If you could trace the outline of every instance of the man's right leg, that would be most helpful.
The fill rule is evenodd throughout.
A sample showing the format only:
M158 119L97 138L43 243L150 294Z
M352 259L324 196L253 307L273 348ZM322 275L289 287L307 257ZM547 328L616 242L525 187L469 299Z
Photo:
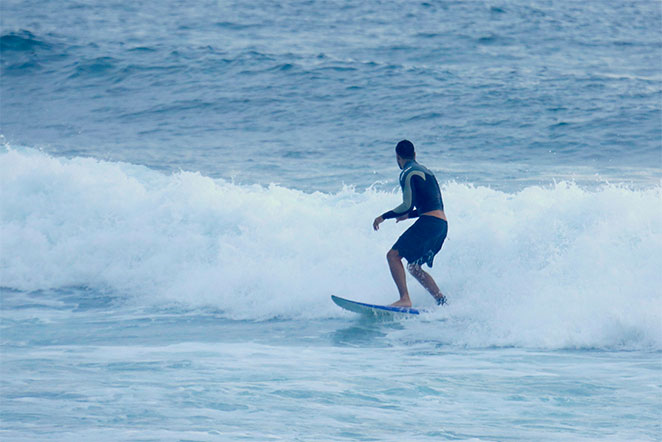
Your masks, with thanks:
M423 270L420 265L416 264L409 264L408 268L410 272L429 293L434 297L438 304L442 305L446 303L446 299L438 287L432 276Z
M399 254L398 250L392 249L387 253L387 258L391 274L399 292L400 299L390 306L411 307L412 304L409 296L406 283L406 275L404 267L402 263L402 258Z

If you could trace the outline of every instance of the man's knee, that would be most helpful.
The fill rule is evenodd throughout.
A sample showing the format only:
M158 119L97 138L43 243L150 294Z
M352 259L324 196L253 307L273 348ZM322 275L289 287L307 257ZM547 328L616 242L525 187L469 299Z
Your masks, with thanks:
M387 260L390 261L394 261L403 259L400 257L398 250L394 249L390 249L387 253Z

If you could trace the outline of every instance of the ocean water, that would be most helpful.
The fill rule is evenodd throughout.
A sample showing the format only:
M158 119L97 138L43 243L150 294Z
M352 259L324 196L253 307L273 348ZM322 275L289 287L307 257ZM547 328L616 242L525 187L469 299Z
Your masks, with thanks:
M658 1L546 0L389 1L121 2L4 0L0 5L0 439L5 440L279 440L466 441L545 440L662 440L662 32L662 4ZM329 300L332 294L373 303L390 303L398 297L384 255L408 223L386 223L374 233L371 220L400 202L393 148L402 137L414 141L420 161L438 175L449 220L449 236L431 272L451 302L442 309L410 278L413 304L428 311L419 317L376 320L342 311Z

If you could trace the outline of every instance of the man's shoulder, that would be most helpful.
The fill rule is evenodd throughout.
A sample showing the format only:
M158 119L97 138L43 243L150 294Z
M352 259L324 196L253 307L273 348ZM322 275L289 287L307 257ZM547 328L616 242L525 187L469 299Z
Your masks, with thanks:
M405 166L400 174L400 181L403 182L405 181L408 175L412 172L416 170L415 163L411 163Z
M424 166L420 164L415 162L410 162L412 163L407 164L405 168L401 171L400 178L403 179L413 172L422 172L422 173L427 175L428 174L432 175L432 173Z
M399 176L400 181L402 181L404 179L411 169L411 166L407 166L402 169Z
M426 167L418 163L415 164L417 170L425 174L426 175L434 176L434 173Z

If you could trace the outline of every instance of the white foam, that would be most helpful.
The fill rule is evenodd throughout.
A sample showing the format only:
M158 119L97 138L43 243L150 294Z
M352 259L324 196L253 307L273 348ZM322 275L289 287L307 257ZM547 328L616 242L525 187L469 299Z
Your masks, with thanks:
M383 304L397 297L384 259L387 250L408 224L385 223L378 233L371 231L373 217L398 204L399 194L369 190L360 192L348 187L335 194L307 193L278 186L242 186L188 172L167 175L139 166L84 158L60 159L31 149L8 149L0 154L1 200L1 285L17 289L30 290L78 285L108 289L143 303L180 303L190 306L214 306L237 319L316 318L343 314L328 300L331 293ZM590 190L566 182L547 187L530 187L513 194L463 184L445 183L443 189L450 234L432 272L452 303L448 310L458 331L449 335L457 344L478 345L601 346L662 345L662 185L639 190L609 184ZM410 289L418 306L431 305L431 299L413 282Z

